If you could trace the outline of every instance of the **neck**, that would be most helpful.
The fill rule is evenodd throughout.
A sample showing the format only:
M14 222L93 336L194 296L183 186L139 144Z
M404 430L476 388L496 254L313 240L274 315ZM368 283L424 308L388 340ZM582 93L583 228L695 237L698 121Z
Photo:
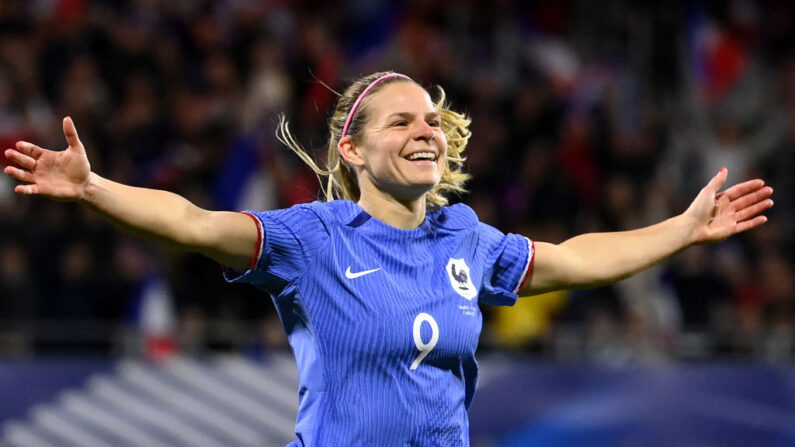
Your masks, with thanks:
M358 203L365 212L379 220L393 227L404 229L411 229L419 227L424 221L426 213L426 203L424 195L417 199L407 200L401 200L393 196L381 192L370 191L369 188L363 188Z

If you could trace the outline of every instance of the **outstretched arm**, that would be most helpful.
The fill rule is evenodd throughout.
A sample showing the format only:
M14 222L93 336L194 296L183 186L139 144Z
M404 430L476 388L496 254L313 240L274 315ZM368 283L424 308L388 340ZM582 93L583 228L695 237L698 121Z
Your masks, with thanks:
M760 214L774 205L770 197L774 190L761 180L752 180L735 185L718 194L728 176L725 167L703 188L687 210L682 214L652 226L630 231L607 233L593 233L577 236L560 244L536 243L534 269L522 292L529 295L560 289L596 287L626 278L664 260L691 245L716 242L738 233L760 226L768 220Z
M63 129L69 147L61 152L48 150L27 142L16 142L16 149L7 149L4 155L17 166L7 166L4 171L8 175L26 183L15 187L15 193L31 195L39 195L60 201L77 201L113 223L135 234L182 250L199 252L231 267L243 270L247 269L258 238L256 225L251 218L240 213L208 211L200 208L178 195L165 191L133 187L107 180L92 172L87 156L71 118L67 117L63 122Z

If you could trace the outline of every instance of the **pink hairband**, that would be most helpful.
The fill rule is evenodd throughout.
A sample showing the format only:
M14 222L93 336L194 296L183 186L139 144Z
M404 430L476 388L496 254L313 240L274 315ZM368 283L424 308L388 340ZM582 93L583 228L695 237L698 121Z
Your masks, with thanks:
M362 92L358 97L354 103L348 115L343 128L341 137L344 137L347 133L349 126L356 111L361 102L370 90L374 87L380 82L389 78L397 77L401 77L409 80L413 80L406 75L398 73L389 73L378 78L371 82Z

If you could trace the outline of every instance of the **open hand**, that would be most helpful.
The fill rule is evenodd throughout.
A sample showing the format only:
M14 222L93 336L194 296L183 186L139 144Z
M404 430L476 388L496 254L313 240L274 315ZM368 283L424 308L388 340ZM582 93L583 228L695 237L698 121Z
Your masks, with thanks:
M27 184L15 186L15 192L22 194L35 194L58 200L78 200L82 198L91 173L90 166L84 147L80 141L74 124L69 116L63 119L63 129L68 145L67 149L59 152L45 149L28 142L20 141L16 143L16 149L7 149L4 155L17 166L7 166L3 171L8 175Z
M718 173L700 192L684 214L694 219L693 243L700 244L719 241L731 236L757 227L767 222L767 218L759 214L773 206L773 202L770 198L774 190L770 187L765 185L763 180L757 179L737 184L718 194L728 175L727 169L723 168Z

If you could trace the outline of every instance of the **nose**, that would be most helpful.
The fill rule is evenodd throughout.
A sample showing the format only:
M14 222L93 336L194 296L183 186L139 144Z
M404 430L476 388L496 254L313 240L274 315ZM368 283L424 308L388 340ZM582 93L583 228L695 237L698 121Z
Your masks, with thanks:
M419 121L417 127L415 131L415 136L414 138L418 140L422 140L430 142L434 139L435 135L434 129L428 123L424 121Z

